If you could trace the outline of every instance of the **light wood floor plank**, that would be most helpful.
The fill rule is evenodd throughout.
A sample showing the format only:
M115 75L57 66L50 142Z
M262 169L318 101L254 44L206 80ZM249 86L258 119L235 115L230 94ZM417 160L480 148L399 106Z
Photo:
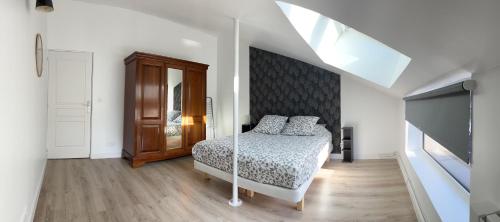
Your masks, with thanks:
M140 168L132 169L125 160L117 159L90 160L86 159L60 160L49 160L34 221L64 222L69 221L153 221L307 221L416 221L415 214L403 179L398 164L395 160L367 160L344 163L337 161L327 162L315 178L305 197L305 210L301 212L295 210L296 204L283 201L256 193L253 198L243 195L239 196L244 202L240 208L232 208L227 203L231 196L231 184L213 177L207 181L202 173L194 170L192 156L148 164Z

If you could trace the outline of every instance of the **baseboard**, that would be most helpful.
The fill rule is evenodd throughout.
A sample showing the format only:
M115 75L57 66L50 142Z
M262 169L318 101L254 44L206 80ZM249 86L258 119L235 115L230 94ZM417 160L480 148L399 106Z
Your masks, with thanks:
M56 152L54 153L48 152L47 157L49 159L73 159L84 158L88 158L89 156L88 152L82 152L64 153L60 153Z
M397 152L393 152L395 153L388 153L370 154L359 154L354 157L355 160L361 160L380 159L396 159L397 157ZM343 157L342 153L334 153L330 154L330 156L331 159L339 160L343 159Z
M116 158L120 158L122 157L122 153L120 152L115 152L111 153L92 153L90 157L92 159L101 159Z
M392 152L394 153L384 153L366 154L359 154L355 155L355 159L367 160L374 159L396 159L397 157L397 152Z
M44 162L42 167L42 171L41 176L38 182L38 184L35 191L35 195L32 202L31 207L30 214L28 218L24 218L27 219L29 219L24 221L26 222L32 222L34 219L36 211L39 198L43 184L47 162L47 158L45 156Z
M399 153L396 153L396 158L400 167L401 172L402 172L405 183L409 192L413 207L418 221L421 222L426 222L425 218L422 211L419 203L416 197L416 194L411 180L408 175L406 166L403 162L401 155Z

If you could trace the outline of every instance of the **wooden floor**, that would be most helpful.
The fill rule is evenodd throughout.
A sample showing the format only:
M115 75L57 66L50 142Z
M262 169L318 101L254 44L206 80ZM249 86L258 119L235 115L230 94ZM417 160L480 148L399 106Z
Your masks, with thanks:
M338 161L329 161L318 174L306 194L304 212L299 212L294 209L295 204L275 199L256 193L253 199L243 198L243 205L238 208L231 208L227 202L231 195L231 184L218 179L205 180L200 172L194 171L192 156L148 164L141 168L133 169L122 159L89 160L85 159L63 160L48 160L44 182L36 212L35 221L65 222L76 221L260 221L417 221L397 160L376 160L356 161L352 163L342 163Z

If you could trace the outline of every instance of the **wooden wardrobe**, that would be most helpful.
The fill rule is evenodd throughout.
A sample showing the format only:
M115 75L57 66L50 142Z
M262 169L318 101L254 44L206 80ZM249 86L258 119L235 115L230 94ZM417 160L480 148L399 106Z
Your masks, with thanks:
M147 162L169 159L187 155L191 155L193 145L206 138L205 118L206 112L206 74L208 65L162 56L138 52L135 52L125 59L126 70L125 75L124 132L122 156L130 161L132 167L138 167ZM176 118L171 118L178 114Z

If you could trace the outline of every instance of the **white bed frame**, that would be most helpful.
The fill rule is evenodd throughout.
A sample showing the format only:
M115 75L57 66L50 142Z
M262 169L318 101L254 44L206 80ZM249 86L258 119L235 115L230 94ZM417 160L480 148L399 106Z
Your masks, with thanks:
M277 186L266 184L261 183L240 177L238 177L238 186L242 188L250 191L259 193L276 198L292 202L297 204L297 210L302 210L304 204L303 199L305 193L309 187L318 171L320 170L325 161L329 160L329 156L333 147L330 141L327 145L326 143L318 155L317 165L313 173L309 179L296 189L289 189ZM218 178L232 183L233 178L231 174L205 164L195 160L194 163L194 168L205 173Z

